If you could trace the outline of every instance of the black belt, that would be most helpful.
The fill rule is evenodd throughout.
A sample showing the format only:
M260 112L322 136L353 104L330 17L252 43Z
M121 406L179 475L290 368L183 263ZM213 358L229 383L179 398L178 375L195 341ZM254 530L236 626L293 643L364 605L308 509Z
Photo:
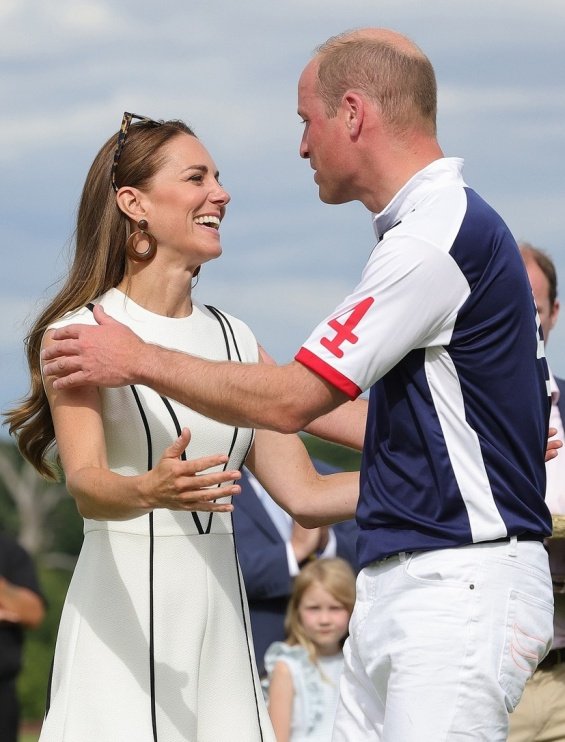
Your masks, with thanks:
M557 665L565 662L565 648L557 648L555 649L551 649L542 661L538 665L537 669L548 669Z

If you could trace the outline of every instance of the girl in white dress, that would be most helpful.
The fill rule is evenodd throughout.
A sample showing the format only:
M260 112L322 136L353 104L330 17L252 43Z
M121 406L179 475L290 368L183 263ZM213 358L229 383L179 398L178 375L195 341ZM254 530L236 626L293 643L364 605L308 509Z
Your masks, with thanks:
M285 620L286 642L274 642L266 652L265 665L269 675L268 686L269 712L278 742L330 742L339 694L339 679L343 665L343 646L355 600L355 576L349 564L344 559L319 559L308 563L296 577Z
M229 199L212 158L191 130L180 121L160 122L125 113L120 132L105 143L92 164L79 205L74 261L65 285L36 321L27 340L32 385L30 395L7 416L21 451L45 477L57 476L48 452L55 442L68 489L84 519L84 541L61 617L41 742L260 742L274 739L255 669L244 589L237 560L231 514L231 496L240 492L236 482L244 460L266 489L296 517L332 513L337 520L350 516L357 497L357 474L319 477L298 437L237 428L212 421L144 386L55 390L51 378L41 378L40 349L51 344L51 329L70 323L94 323L94 305L99 304L146 340L213 359L257 363L260 349L248 326L226 313L192 300L191 285L202 264L221 255L219 230Z

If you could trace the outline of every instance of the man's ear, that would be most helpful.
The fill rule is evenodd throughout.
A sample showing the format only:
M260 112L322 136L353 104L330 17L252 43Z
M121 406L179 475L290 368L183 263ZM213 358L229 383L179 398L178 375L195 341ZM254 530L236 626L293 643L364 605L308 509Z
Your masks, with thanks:
M559 299L555 299L550 315L551 329L553 329L557 321L559 315L560 307L560 303Z
M342 98L342 110L345 117L345 122L352 138L357 138L360 133L365 113L364 101L361 95L353 91L347 91Z
M137 221L146 216L145 201L143 194L136 188L128 186L124 186L117 191L116 198L117 204L121 211L130 219Z

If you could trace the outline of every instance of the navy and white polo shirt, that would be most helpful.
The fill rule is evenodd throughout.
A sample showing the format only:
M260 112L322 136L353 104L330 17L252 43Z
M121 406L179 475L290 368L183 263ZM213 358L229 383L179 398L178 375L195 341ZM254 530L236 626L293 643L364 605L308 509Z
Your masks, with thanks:
M550 404L547 367L539 323L527 275L515 242L503 220L461 179L462 160L438 159L414 176L374 220L378 241L357 287L312 333L295 358L352 398L371 386L357 519L361 530L358 549L362 566L400 551L438 549L526 534L545 536L551 533L551 518L545 503L545 456Z

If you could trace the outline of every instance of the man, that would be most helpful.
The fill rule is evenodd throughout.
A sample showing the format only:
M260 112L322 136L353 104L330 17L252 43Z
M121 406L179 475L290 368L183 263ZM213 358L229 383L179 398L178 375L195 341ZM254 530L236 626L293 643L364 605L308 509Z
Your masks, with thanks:
M275 641L283 641L285 637L284 620L294 578L303 564L312 559L340 557L349 562L356 572L357 568L355 553L357 533L357 527L353 519L333 526L305 530L274 502L255 477L244 467L240 481L241 494L235 498L233 516L238 555L248 598L256 661L260 675L264 673L264 657L266 649ZM320 474L333 473L336 469L321 461L313 460L314 466Z
M16 680L21 668L24 629L37 627L43 621L45 609L32 560L27 553L14 539L4 532L0 532L0 725L2 742L17 742L19 725L19 705L16 687Z
M565 538L551 538L546 542L554 586L554 638L552 648L526 685L522 699L510 721L509 742L548 742L565 739ZM526 266L541 324L545 345L558 318L560 305L557 295L557 277L554 264L548 255L528 243L520 243L519 247ZM565 459L559 457L547 465L546 501L551 513L565 515ZM558 430L558 437L563 438L563 422L565 418L565 380L550 375L552 403L550 417L550 425Z
M58 377L55 388L84 384L120 385L140 382L224 422L293 432L371 387L358 507L360 575L348 642L333 741L380 740L427 742L468 738L497 742L506 739L509 711L516 706L526 681L549 648L552 632L552 587L542 540L551 533L551 518L545 503L544 451L549 411L547 368L527 276L515 242L503 222L462 180L460 159L445 159L436 138L436 85L432 65L418 47L401 35L385 29L363 29L328 40L300 75L298 111L305 125L299 154L310 161L322 201L335 204L359 199L371 213L378 241L357 287L313 332L292 363L285 366L214 364L144 344L96 308L100 328L77 326L57 332L43 371ZM324 525L323 503L306 503L293 514L304 525Z

